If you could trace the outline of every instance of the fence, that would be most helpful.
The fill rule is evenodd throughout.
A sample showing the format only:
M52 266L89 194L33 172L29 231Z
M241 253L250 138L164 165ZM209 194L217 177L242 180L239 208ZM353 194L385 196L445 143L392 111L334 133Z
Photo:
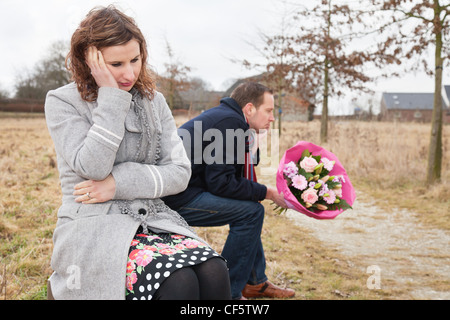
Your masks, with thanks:
M39 113L44 113L44 100L34 99L0 99L0 112L16 112Z

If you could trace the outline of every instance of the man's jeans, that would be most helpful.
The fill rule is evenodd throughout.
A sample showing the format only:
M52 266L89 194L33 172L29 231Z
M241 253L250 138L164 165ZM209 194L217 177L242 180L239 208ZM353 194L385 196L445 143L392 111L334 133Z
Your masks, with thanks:
M266 281L265 268L266 268L265 259L262 243L260 238L264 217L264 208L261 204L257 202L219 197L207 192L203 192L187 204L176 211L192 226L201 226L205 227L229 225L230 227L228 236L221 255L228 261L232 298L236 299L241 297L241 292L247 283L255 285Z

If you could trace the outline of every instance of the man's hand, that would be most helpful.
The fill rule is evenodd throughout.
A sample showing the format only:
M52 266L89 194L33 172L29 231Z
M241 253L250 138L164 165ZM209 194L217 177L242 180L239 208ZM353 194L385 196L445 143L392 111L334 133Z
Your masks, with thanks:
M277 190L276 189L271 187L267 187L266 199L272 200L277 206L284 208L288 208L286 202L285 202L283 194L279 194Z

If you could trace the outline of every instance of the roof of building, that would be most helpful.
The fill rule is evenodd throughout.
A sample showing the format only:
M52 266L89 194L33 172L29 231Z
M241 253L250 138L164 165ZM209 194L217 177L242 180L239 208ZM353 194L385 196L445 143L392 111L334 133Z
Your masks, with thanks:
M447 98L448 101L450 98L450 85L445 85L444 87Z
M434 102L434 93L388 93L384 92L382 98L385 103L387 109L393 109L416 110L432 110ZM446 108L446 104L443 99L443 108Z

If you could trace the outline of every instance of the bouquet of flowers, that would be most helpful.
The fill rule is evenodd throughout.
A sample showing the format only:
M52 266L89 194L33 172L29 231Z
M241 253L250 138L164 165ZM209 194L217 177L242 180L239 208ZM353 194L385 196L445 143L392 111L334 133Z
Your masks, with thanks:
M280 162L277 174L277 188L279 192L283 194L288 207L311 217L318 219L332 219L344 211L351 208L355 198L355 191L343 167L335 155L321 147L305 141L300 141L293 147L287 150ZM280 213L286 210L281 208Z

